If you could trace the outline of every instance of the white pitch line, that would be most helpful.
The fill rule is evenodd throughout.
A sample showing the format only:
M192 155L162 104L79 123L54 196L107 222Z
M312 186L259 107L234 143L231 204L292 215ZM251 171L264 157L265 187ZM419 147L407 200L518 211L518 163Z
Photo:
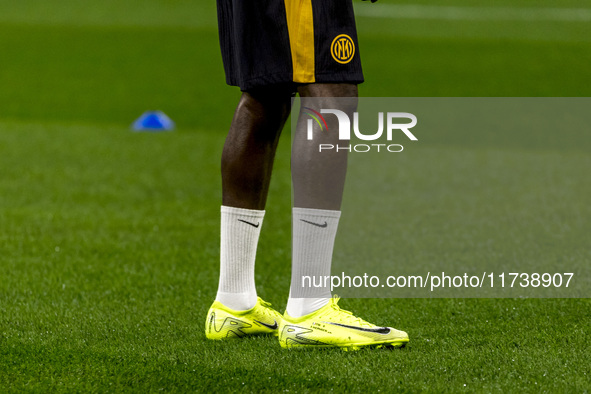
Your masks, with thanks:
M591 22L591 9L581 8L520 8L498 7L466 7L448 6L404 5L382 4L366 4L362 6L358 6L355 11L357 16L364 17L394 19L456 20L475 21L548 21L571 22Z

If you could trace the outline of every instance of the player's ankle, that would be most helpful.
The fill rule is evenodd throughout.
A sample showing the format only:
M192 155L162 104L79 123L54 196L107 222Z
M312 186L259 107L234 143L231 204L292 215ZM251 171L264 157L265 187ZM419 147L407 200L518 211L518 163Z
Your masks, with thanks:
M237 311L243 311L251 309L256 305L257 301L257 294L252 292L242 293L238 293L220 292L219 290L216 296L216 300L228 308Z
M318 310L326 305L329 301L331 297L320 297L318 298L289 298L286 309L286 314L293 318L298 318L312 313Z

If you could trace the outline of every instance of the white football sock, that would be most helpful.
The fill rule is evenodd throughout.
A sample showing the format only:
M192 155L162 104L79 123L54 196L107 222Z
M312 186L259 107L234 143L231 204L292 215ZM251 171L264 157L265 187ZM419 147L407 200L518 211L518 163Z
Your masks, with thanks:
M323 278L331 275L331 266L334 244L341 212L333 210L324 210L301 208L293 208L293 221L292 272L292 279L289 297L286 310L287 314L292 317L300 317L316 311L328 303L331 296L330 287L302 287L302 276L310 276L313 283L313 278Z
M228 308L236 310L248 310L255 306L257 299L254 276L256 252L261 228L265 211L221 206L221 213L220 273L219 284L216 299Z

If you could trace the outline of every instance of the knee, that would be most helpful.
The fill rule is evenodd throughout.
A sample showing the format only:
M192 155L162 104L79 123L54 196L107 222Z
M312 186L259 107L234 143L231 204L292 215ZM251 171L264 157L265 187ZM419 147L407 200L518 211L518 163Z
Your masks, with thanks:
M330 108L339 109L345 112L349 113L353 112L357 109L358 95L357 85L353 84L309 84L300 86L298 91L302 99L308 102L306 106L322 108Z
M274 89L259 89L261 90L243 92L232 122L230 133L232 141L238 140L245 144L255 144L258 149L265 149L275 146L279 138L282 129L291 109L291 94Z
M240 104L239 105L256 115L264 116L266 118L273 118L279 116L280 118L288 116L291 108L292 90L287 86L269 86L243 92Z

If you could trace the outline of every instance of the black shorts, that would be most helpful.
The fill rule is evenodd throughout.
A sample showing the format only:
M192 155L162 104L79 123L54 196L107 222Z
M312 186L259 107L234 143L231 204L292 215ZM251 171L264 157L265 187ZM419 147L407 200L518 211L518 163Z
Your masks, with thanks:
M264 86L278 84L337 83L362 83L363 78L353 9L352 0L217 0L219 36L227 84L240 87L244 91Z

